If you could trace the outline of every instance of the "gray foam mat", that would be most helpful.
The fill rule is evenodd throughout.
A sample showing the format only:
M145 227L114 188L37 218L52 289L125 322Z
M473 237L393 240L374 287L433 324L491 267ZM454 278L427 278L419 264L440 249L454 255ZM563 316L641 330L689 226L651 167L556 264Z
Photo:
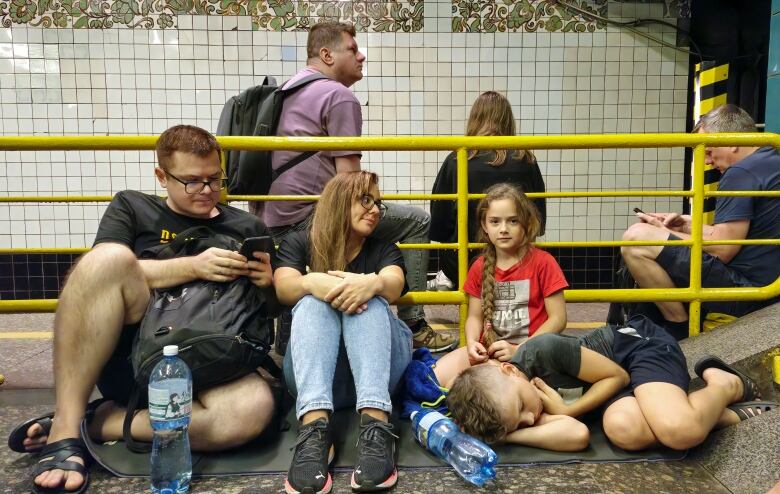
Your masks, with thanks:
M272 431L241 447L230 451L204 454L193 453L193 476L222 476L276 474L286 472L290 464L297 435L297 428L294 411L290 411L286 420L293 426L285 431ZM555 452L527 447L511 445L495 447L501 465L511 466L545 464L652 461L671 461L684 459L687 452L660 448L638 452L627 452L610 444L599 424L590 424L591 438L589 447L584 451L572 453ZM97 462L112 474L122 477L146 477L149 473L149 454L131 453L121 441L107 444L100 444L87 439L87 447ZM359 425L359 416L352 410L343 410L333 414L334 438L336 454L334 464L336 470L350 470L354 462ZM410 421L394 419L395 429L399 439L397 443L398 456L397 467L424 469L449 468L446 464L418 445L413 438Z

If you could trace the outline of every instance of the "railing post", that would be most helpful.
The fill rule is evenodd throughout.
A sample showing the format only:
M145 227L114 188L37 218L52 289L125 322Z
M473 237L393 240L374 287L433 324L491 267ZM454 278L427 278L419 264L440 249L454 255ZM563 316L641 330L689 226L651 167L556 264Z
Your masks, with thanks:
M689 336L698 335L700 331L701 311L701 292L702 286L701 279L703 250L702 252L703 228L704 184L705 145L699 144L693 149L692 211L691 238L694 243L691 247L690 270L690 287L694 294L695 299L689 302Z
M466 148L459 148L457 151L457 207L458 261L458 273L459 277L458 290L462 292L467 275L469 254L468 245L469 241L468 234L468 153ZM465 335L465 323L467 318L468 308L468 296L459 306L459 332L460 346L465 346L466 342Z
M226 152L223 148L220 153L220 163L224 178L228 176L227 171ZM224 189L220 191L220 197L219 202L222 204L228 204L227 198L228 196L228 190L226 186Z

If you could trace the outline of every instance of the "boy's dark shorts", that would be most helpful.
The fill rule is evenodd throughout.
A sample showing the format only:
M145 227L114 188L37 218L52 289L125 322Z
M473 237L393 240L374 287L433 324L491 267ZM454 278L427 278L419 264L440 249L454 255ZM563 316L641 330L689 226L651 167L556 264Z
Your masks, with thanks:
M705 252L702 256L702 286L706 288L725 287L753 287L757 285L739 272L731 268L719 259ZM665 270L677 287L688 287L690 283L690 248L685 246L664 246L655 261ZM740 317L754 311L772 304L776 299L766 301L726 301L706 302L702 304L703 311L726 314L736 317ZM681 240L677 236L670 234L667 240Z
M664 329L653 322L645 316L638 315L632 317L627 323L627 328L615 331L613 347L613 360L629 373L630 379L629 387L620 392L611 400L610 404L620 398L633 395L633 390L642 384L653 383L667 383L677 386L687 393L690 381L685 357L676 340ZM624 333L628 327L635 329L638 336Z
M133 341L141 322L124 326L113 353L104 367L98 379L97 387L103 397L110 399L124 405L128 403L134 382L133 370L129 360ZM141 392L139 408L147 408L146 394Z

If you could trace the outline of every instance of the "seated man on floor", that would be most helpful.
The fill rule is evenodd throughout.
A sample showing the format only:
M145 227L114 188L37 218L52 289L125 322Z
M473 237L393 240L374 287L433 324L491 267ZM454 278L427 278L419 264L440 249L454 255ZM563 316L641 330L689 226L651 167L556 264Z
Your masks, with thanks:
M88 481L88 473L83 466L87 453L78 431L85 414L90 417L89 432L95 441L121 440L126 405L133 382L133 372L128 361L132 340L149 302L151 289L170 287L198 279L225 282L247 275L257 287L267 287L273 282L269 254L256 252L251 260L233 251L212 247L198 255L167 260L140 260L136 257L147 248L168 242L178 233L195 226L206 226L214 231L240 240L266 234L266 228L255 216L235 208L217 204L226 182L220 164L220 146L211 133L197 127L180 125L166 130L159 138L156 149L159 164L155 171L156 178L168 194L167 199L130 190L117 193L102 217L93 248L79 259L69 275L60 297L54 324L54 366L56 405L54 414L30 421L18 435L20 444L8 443L13 449L31 453L41 451L42 459L33 472L36 492L82 491ZM213 451L238 446L258 436L270 422L274 411L274 402L269 384L258 374L252 373L236 380L198 393L193 401L189 432L192 450ZM135 415L131 428L132 438L151 442L152 434L147 409ZM88 408L87 403L95 385L107 400Z
M768 285L780 277L780 245L712 245L703 247L702 270L702 287L751 287ZM722 173L718 187L718 191L765 191L780 190L780 155L773 147L707 147L705 162ZM714 225L703 225L703 240L780 238L780 200L769 197L732 197L716 197ZM627 266L639 286L643 288L669 288L689 286L690 261L690 248L685 246L623 246L621 252ZM661 240L690 239L692 223L690 216L673 213L636 213L641 221L633 225L624 233L623 240ZM694 132L708 133L727 132L756 132L754 120L741 108L728 104L715 109L704 115L696 126ZM656 302L664 319L662 323L678 340L688 336L688 313L682 302ZM775 302L771 300L750 302L712 302L703 304L704 312L724 314L734 317L741 316Z
M562 451L573 451L587 446L587 428L584 436L581 430L584 426L572 419L605 405L602 422L605 433L612 443L626 450L635 451L662 445L679 451L701 444L713 428L728 426L776 407L777 403L758 401L760 391L752 379L714 356L704 356L693 369L707 383L704 388L688 394L689 377L685 358L677 342L662 328L643 315L631 317L626 327L605 326L582 337L553 334L540 335L520 346L510 362L469 366L464 353L458 362L456 352L442 358L435 370L445 387L453 375L457 375L450 387L447 403L452 416L465 432L490 442L500 441Z

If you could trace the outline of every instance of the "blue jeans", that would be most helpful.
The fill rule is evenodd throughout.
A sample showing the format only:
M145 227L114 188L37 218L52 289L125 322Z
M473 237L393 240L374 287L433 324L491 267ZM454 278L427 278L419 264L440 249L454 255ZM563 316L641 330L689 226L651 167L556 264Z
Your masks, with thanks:
M380 221L372 236L394 243L429 243L430 216L425 210L419 207L392 203L386 203L388 208L385 215ZM426 286L429 255L429 250L411 250L403 249L402 253L407 273L406 278L410 291L426 291ZM420 305L398 305L398 317L409 324L415 323L425 319L424 307Z
M291 394L296 397L296 416L300 419L305 413L315 410L332 410L355 405L357 410L375 408L388 412L392 412L391 395L411 360L412 348L412 337L410 329L392 313L387 302L382 297L375 297L368 301L368 309L360 314L346 315L311 295L306 295L294 306L290 343L283 363L285 380Z

